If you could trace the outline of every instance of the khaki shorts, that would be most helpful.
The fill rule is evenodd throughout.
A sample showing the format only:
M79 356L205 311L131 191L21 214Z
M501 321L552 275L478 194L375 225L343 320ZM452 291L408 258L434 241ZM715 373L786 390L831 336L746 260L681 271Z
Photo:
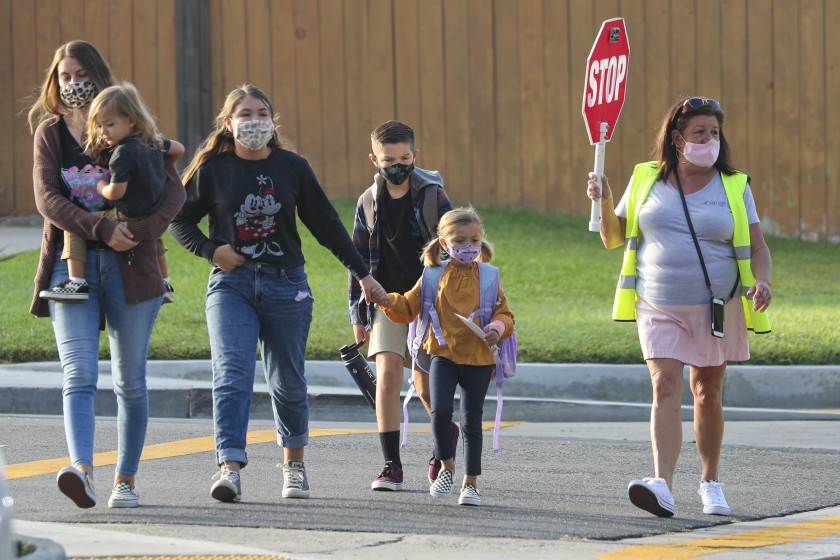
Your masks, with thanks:
M407 350L407 346L408 324L396 323L392 321L379 309L375 308L373 314L371 330L369 334L368 353L368 357L372 357L381 352L391 352L399 355L404 358L404 367L411 368L411 357Z

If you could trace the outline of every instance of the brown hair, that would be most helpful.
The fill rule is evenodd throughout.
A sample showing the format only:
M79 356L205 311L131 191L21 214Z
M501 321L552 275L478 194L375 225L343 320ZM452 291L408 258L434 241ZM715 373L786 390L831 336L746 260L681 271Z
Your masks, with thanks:
M412 128L403 122L396 120L389 120L377 126L371 134L371 139L373 143L381 145L386 144L406 143L410 144L411 150L415 150L415 134Z
M665 115L661 124L659 133L652 151L652 156L658 161L660 168L659 178L665 180L678 166L678 153L671 137L671 131L676 130L682 134L691 118L702 115L715 116L720 127L719 135L720 152L714 167L724 174L731 174L737 171L731 162L731 153L729 145L724 134L724 115L721 109L705 104L697 109L685 104L689 96L681 96Z
M478 260L487 263L491 263L494 252L493 245L485 239L485 233L483 225L476 211L471 207L451 209L442 216L438 225L438 236L434 237L425 245L421 258L424 266L438 266L442 263L441 256L442 248L440 244L440 240L452 235L457 227L470 224L478 224L482 235L481 248L481 253Z
M69 112L69 108L63 103L59 94L60 90L57 68L60 62L67 57L74 58L86 72L91 81L100 92L115 83L115 78L108 64L94 45L83 40L75 40L62 45L56 50L52 62L46 72L45 80L40 88L37 98L32 105L28 113L28 123L32 132L43 121L49 118L57 119L61 116Z
M154 119L146 107L133 84L127 81L121 84L109 87L100 92L93 101L90 107L87 126L88 134L85 146L85 152L93 161L102 163L106 152L110 150L108 143L102 138L101 129L96 120L100 116L104 114L118 115L131 119L135 124L132 136L136 138L143 144L150 147L161 148L160 134Z
M231 118L237 107L244 97L251 96L263 102L268 108L275 126L275 132L267 145L274 148L292 149L289 142L278 133L276 129L279 127L277 115L275 114L270 100L266 94L256 86L252 84L243 84L230 92L227 97L220 112L216 117L213 130L201 144L183 174L182 179L185 186L202 165L223 153L235 151L235 140L232 134L225 125L225 119Z

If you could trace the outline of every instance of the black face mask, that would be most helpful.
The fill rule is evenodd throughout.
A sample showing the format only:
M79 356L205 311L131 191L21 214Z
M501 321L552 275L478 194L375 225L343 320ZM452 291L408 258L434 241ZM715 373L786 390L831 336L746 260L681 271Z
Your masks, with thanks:
M399 162L388 167L379 167L379 174L390 183L394 185L399 185L404 183L414 169L414 164L406 165Z

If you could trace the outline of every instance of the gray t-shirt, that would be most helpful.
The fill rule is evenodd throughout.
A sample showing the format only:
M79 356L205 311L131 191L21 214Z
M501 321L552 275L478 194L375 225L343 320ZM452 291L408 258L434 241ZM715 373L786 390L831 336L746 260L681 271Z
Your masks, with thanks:
M642 206L639 217L640 236L636 264L636 290L640 298L650 303L679 305L704 303L710 300L700 262L686 219L679 192L675 186L661 181L656 181ZM737 267L732 241L734 222L719 173L707 185L697 192L686 196L686 201L712 286L712 292L716 297L727 298L731 292L737 276ZM759 221L749 183L743 193L749 225ZM616 215L626 218L629 185L616 208Z

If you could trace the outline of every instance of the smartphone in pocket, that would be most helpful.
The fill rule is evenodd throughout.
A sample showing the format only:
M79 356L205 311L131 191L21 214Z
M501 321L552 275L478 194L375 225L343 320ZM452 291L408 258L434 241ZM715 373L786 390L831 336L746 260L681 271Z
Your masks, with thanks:
M724 336L724 308L725 302L718 298L711 298L711 333L714 337L723 338Z

